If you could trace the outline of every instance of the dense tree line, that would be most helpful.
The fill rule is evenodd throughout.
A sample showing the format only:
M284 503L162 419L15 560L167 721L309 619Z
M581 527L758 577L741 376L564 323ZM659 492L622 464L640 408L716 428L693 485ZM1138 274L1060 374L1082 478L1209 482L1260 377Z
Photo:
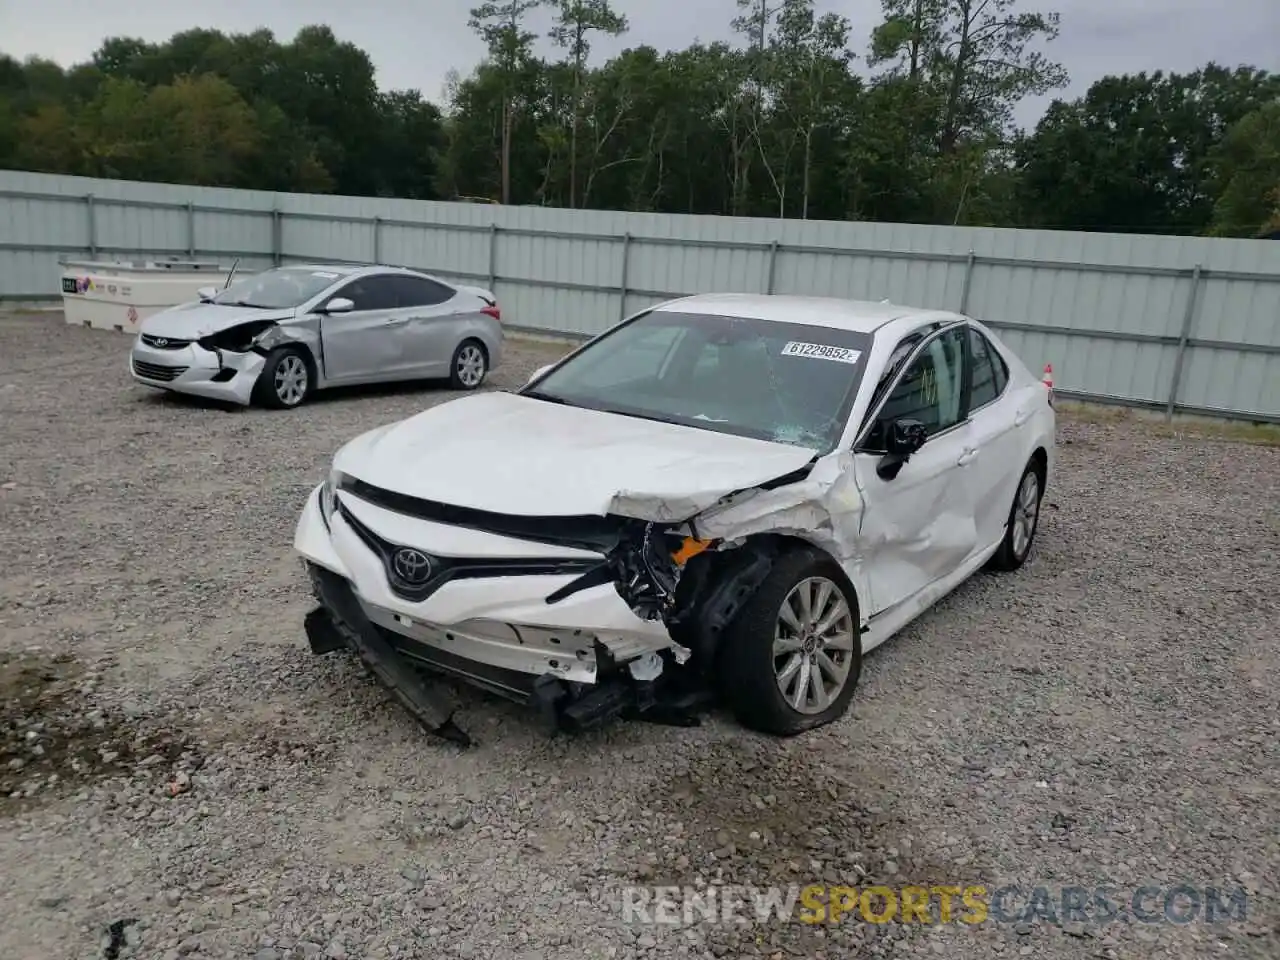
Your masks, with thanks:
M1058 31L1058 15L1027 11L1023 0L883 0L884 18L867 43L853 38L846 18L816 12L813 0L738 0L737 43L696 44L671 53L640 45L598 65L591 62L592 41L626 33L627 18L607 0L487 0L472 11L471 26L487 44L488 56L468 77L453 77L443 112L415 91L379 91L369 55L321 26L308 26L284 44L266 30L238 36L197 28L158 44L112 37L86 63L66 69L45 60L0 57L0 167L154 181L411 198L483 198L505 203L729 215L1019 226L1108 231L1253 236L1280 227L1280 76L1250 66L1106 77L1075 101L1055 100L1033 131L1018 130L1011 119L1020 100L1063 88L1067 74L1046 52ZM538 57L530 18L540 8L551 7L553 57Z

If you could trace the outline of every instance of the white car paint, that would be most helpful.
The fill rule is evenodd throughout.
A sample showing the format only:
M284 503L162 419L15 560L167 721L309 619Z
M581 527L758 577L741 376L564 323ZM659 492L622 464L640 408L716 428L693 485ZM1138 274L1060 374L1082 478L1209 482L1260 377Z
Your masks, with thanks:
M431 408L404 421L356 438L336 455L333 467L377 486L433 501L501 513L535 516L622 515L657 521L678 521L694 515L724 496L796 470L814 458L814 452L794 446L553 404L510 393L494 392L466 396ZM468 470L440 470L439 463L472 463ZM573 470L574 463L590 463L589 469Z
M390 590L385 567L334 505L340 503L357 522L389 541L445 558L595 556L448 523L427 521L369 502L357 492L332 487L346 478L423 500L510 515L553 517L620 515L664 524L693 520L697 537L723 540L729 549L759 534L785 534L806 541L829 554L847 574L857 593L864 652L878 646L980 568L1001 545L1017 483L1034 452L1044 451L1046 486L1053 482L1055 417L1047 391L988 327L966 316L881 303L747 295L706 295L663 303L652 310L743 317L864 333L872 337L862 382L831 452L602 412L501 393L468 396L357 437L337 452L330 481L313 489L296 527L295 548L302 558L347 580L369 617L392 631L479 662L533 674L554 673L588 683L595 675L595 659L585 645L569 663L551 635L575 630L599 639L620 662L665 649L685 657L661 621L638 616L611 583L596 586L549 605L546 596L577 579L578 574L496 577L448 582L421 602L407 601ZM899 340L934 325L981 332L1005 363L1009 379L1000 396L955 427L930 438L894 479L882 480L875 471L883 456L864 449L874 389ZM533 376L529 388L606 336L608 332ZM758 487L813 462L806 477L765 490Z

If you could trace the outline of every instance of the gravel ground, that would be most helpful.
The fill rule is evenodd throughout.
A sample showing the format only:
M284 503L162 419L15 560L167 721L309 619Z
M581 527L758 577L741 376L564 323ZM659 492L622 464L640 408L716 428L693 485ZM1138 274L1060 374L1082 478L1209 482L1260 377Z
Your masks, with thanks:
M694 731L626 723L580 739L548 738L513 706L464 690L460 723L480 740L470 752L427 739L348 658L309 654L300 625L310 601L290 544L297 511L338 445L355 434L451 396L437 386L345 393L290 414L210 409L135 387L125 374L126 338L62 325L57 315L0 316L0 861L0 955L14 960L95 957L358 958L897 957L1280 957L1276 890L1280 869L1280 718L1276 646L1280 449L1159 435L1135 422L1062 422L1059 483L1051 490L1034 559L1015 576L980 575L870 658L846 721L785 743L753 736L718 714ZM1142 884L1241 887L1250 897L1243 922L1082 924L1064 916L1019 923L648 926L624 922L620 889L630 884L738 884L1111 885L1122 899ZM494 385L514 386L548 355L546 346L517 345Z

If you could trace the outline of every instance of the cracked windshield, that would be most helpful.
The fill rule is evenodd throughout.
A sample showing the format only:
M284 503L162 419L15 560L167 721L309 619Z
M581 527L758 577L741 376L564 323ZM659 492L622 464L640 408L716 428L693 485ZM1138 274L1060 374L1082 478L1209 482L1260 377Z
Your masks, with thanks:
M661 311L644 315L588 348L535 385L526 395L566 404L805 447L826 453L839 438L871 344L871 335L824 327L761 321L756 319Z

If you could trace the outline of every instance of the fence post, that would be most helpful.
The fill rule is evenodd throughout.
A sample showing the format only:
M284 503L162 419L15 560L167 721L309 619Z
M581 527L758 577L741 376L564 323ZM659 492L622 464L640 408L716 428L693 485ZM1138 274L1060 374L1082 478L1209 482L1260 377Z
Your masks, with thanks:
M770 295L774 293L775 286L776 266L777 256L780 243L777 239L771 240L767 279L766 293Z
M373 258L372 262L376 265L381 265L381 234L382 218L376 215L373 219Z
M194 258L196 251L196 239L195 214L193 202L189 201L186 204L187 238L188 241L187 246L188 256Z
M272 209L272 252L273 262L276 267L281 266L283 253L282 246L282 212L278 209Z
M95 198L93 194L88 194L85 199L87 206L88 248L91 260L96 259L98 250L96 229Z
M496 285L497 275L496 268L498 225L495 221L490 223L489 239L488 262L489 292L496 296Z
M623 236L623 244L621 270L619 289L620 296L619 317L619 322L625 319L627 314L628 279L629 275L629 251L632 237L628 231Z
M1177 399L1184 366L1187 347L1197 314L1198 296L1201 283L1202 265L1197 263L1192 271L1191 282L1183 318L1171 380L1165 415L1166 422L1171 422L1177 405Z
M972 279L976 258L974 251L971 249L967 256L959 313L963 315L967 314L968 304L970 294Z

